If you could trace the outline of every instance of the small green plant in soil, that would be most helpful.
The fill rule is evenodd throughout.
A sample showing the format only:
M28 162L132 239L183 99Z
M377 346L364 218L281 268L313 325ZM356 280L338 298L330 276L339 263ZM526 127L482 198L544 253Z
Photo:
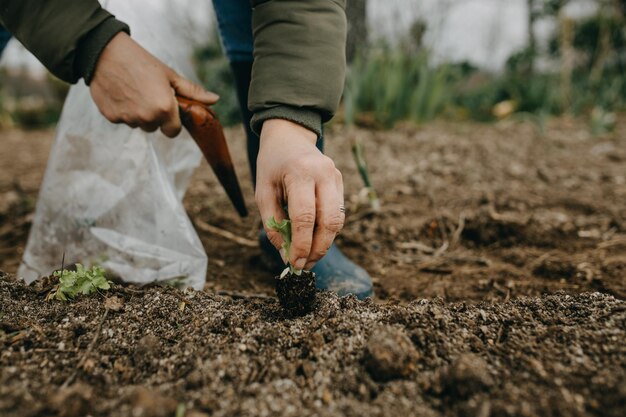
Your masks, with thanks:
M290 263L281 274L275 278L275 283L277 295L281 306L289 313L293 315L302 315L308 313L314 305L316 293L315 280L315 274L310 271L295 269ZM284 242L282 248L284 249L286 258L289 259L291 243L291 223L289 219L284 219L279 223L271 216L266 223L268 228L279 232L283 238Z
M370 180L368 167L364 155L362 143L358 138L355 138L352 144L352 153L360 175L363 181L365 186L362 191L366 196L371 208L375 212L380 212L381 208L380 200L377 193Z
M94 266L90 269L85 268L82 264L76 264L76 270L70 270L64 269L54 272L53 276L58 278L59 282L46 297L47 300L55 299L65 301L73 298L80 294L89 295L102 290L106 290L110 289L110 283L105 276L105 270L99 266Z

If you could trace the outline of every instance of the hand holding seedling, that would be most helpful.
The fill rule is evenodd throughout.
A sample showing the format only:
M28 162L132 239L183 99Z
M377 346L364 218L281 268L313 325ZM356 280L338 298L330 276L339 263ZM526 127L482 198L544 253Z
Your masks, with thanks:
M289 217L292 223L291 233L292 241L288 256L282 246L284 240L280 233L265 226L268 237L275 247L280 250L285 261L290 263L296 270L309 269L326 254L334 239L343 226L345 216L340 208L343 204L343 183L341 173L336 169L332 160L320 152L315 146L316 136L313 132L295 123L286 120L272 119L264 122L261 134L257 173L256 201L263 219L273 217L279 223L287 217L283 208L286 204L289 208Z
M287 312L294 315L300 315L308 313L314 307L316 296L316 278L314 273L295 268L290 264L279 276L275 277L276 291L280 303ZM291 221L288 219L283 219L280 223L276 221L274 217L270 217L265 224L268 230L272 230L278 232L283 239L282 248L285 252L288 259L291 247Z
M175 137L181 131L181 123L176 95L186 97L209 105L215 103L219 97L186 79L164 64L135 42L126 33L119 33L109 43L103 51L97 63L95 73L90 85L90 91L93 99L101 113L112 123L124 123L132 127L138 127L149 132L159 129L168 137Z

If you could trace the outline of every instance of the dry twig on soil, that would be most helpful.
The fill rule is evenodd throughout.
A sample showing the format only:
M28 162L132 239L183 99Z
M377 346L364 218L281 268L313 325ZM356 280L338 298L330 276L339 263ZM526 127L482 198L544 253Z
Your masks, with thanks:
M195 219L195 223L198 228L203 231L210 233L215 234L224 238L232 241L240 245L247 247L255 248L259 246L258 242L255 240L248 239L237 235L231 232L215 226L209 224L199 219Z

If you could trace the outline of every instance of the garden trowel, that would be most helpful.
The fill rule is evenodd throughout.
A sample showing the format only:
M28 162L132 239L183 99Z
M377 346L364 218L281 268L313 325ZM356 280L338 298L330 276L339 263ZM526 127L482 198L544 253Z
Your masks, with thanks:
M182 124L186 128L201 150L240 216L244 218L248 214L237 176L232 161L222 127L213 110L206 104L183 97L177 96Z

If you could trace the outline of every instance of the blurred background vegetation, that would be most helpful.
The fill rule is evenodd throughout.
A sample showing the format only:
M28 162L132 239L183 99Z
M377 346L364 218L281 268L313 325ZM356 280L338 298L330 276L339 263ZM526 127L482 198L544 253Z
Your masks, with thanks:
M528 32L527 47L510 56L502 73L491 73L477 68L466 62L435 64L431 58L432 54L424 45L423 38L427 28L423 21L416 21L403 39L394 46L384 43L358 45L353 53L343 101L345 121L350 124L363 124L389 128L399 121L407 120L420 123L439 117L458 119L468 119L487 122L507 117L529 118L540 123L548 116L567 114L589 118L592 131L602 133L613 128L616 112L624 110L626 103L626 0L598 0L597 14L580 19L569 18L563 11L568 0L526 0L528 4ZM538 19L552 18L557 24L546 45L539 44L535 36L535 25ZM368 39L361 32L356 39Z
M14 126L26 129L33 129L50 126L56 123L60 116L63 104L69 85L50 75L46 75L43 79L30 77L27 72L14 72L4 69L0 71L0 129Z
M349 68L341 110L337 122L380 128L391 128L400 121L423 123L436 118L459 119L489 122L508 117L533 120L541 127L547 117L565 114L588 118L593 133L603 133L612 129L615 123L615 113L626 109L626 0L595 0L598 5L595 15L577 19L568 16L563 12L569 0L528 0L528 46L510 56L503 71L495 73L478 68L467 62L451 63L435 63L432 52L424 44L424 35L428 28L424 21L416 20L404 37L393 43L385 41L368 41L366 0L350 0L348 4L349 31L347 49ZM220 113L226 124L238 123L239 119L228 66L219 49L219 45L215 42L198 50L196 57L200 77L207 87L222 92L233 92L222 96ZM556 23L553 33L545 44L540 44L535 37L535 25L539 19L553 19Z
M367 0L349 0L347 12L349 24L347 51L349 67L341 109L334 122L378 128L391 128L399 122L423 123L437 118L490 122L505 118L531 119L541 128L549 116L569 115L588 118L591 131L598 134L613 130L617 113L626 109L626 0L588 0L597 4L595 13L581 18L569 16L565 9L573 0L526 0L528 35L525 47L511 55L502 70L495 72L477 67L468 62L440 62L423 39L429 29L427 21L416 19L407 32L394 41L375 39L369 34ZM67 86L50 77L38 84L24 82L10 74L0 71L0 126L13 124L25 127L38 127L54 123L58 118ZM194 56L198 77L208 89L219 92L221 99L216 109L225 126L240 122L233 82L229 67L215 34L207 44L198 48ZM547 40L536 36L537 21L553 20L553 29Z

